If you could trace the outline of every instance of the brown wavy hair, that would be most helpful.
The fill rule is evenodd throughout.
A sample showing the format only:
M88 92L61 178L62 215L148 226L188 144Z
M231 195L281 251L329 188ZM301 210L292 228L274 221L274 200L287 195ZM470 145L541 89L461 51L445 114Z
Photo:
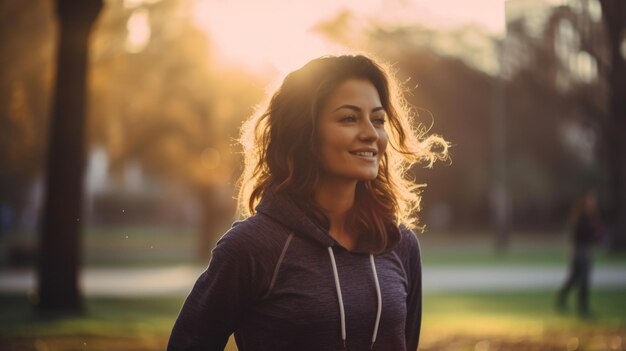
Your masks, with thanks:
M430 168L435 161L447 158L448 143L440 136L428 135L425 127L414 122L415 113L404 98L404 90L387 68L364 55L344 55L339 56L326 56L315 59L287 75L278 89L243 125L240 142L243 146L245 166L240 180L239 203L242 211L249 215L254 214L256 206L271 185L276 191L289 197L312 219L324 228L329 228L329 222L313 198L320 178L321 168L316 145L318 137L316 125L322 108L330 96L341 83L349 79L364 79L370 81L376 88L389 122L385 127L389 137L389 146L383 155L376 179L369 181L358 181L354 206L348 218L348 227L363 234L359 240L369 250L379 252L387 247L390 227L401 223L414 228L419 228L417 214L420 208L420 190L425 184L417 184L409 177L408 169L416 163L424 163Z

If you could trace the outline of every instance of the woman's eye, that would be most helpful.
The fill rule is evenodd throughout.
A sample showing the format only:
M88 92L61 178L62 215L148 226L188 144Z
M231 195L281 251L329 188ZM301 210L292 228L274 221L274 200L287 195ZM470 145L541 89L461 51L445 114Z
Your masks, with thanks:
M379 117L381 118L374 118L372 121L373 124L377 126L384 126L385 122L385 118Z
M343 116L340 121L343 122L356 122L357 120L356 116Z

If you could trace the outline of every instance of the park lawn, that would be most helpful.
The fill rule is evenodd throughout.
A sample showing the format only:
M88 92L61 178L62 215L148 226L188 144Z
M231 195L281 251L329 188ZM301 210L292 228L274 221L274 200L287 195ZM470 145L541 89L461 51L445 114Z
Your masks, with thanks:
M109 227L105 228L88 226L84 229L83 244L83 258L84 266L93 267L145 267L187 264L205 266L209 260L208 253L201 258L196 251L198 246L197 230L192 228L132 226ZM425 265L465 265L483 266L507 264L542 265L566 265L568 261L565 236L557 231L541 233L511 232L510 248L505 252L495 252L492 235L485 230L467 233L429 232L418 234L422 249L423 261ZM16 245L22 247L28 252L33 252L36 245L36 235L32 233L22 233L18 235L8 235L0 239L0 253L7 252L9 246ZM598 248L594 264L626 266L626 253L611 254L604 248ZM34 265L34 256L25 259L25 266Z
M574 313L559 316L552 310L553 292L546 291L526 292L469 293L456 293L426 294L424 298L424 315L422 333L421 350L429 351L498 350L625 350L626 345L626 289L593 290L591 304L597 317L587 322L576 318ZM26 296L0 295L0 350L164 350L168 336L184 297L127 299L103 298L87 299L85 315L58 319L36 319ZM230 343L227 350L237 350Z
M569 264L569 259L567 254L564 250L555 248L537 249L514 249L509 252L501 254L490 251L485 249L469 250L464 251L463 249L434 250L430 251L422 245L422 261L424 265L433 266L498 266L503 265L512 266L517 265L544 266L563 266ZM626 267L626 254L622 253L616 254L610 253L599 249L594 256L594 264L598 266L613 267L617 266L622 267Z
M184 297L158 298L91 298L86 301L84 314L77 316L68 316L61 318L37 318L29 301L25 296L9 295L0 295L0 309L4 311L0 316L0 350L50 350L109 350L132 351L164 350L171 329Z
M421 350L590 350L626 350L626 288L599 290L592 291L591 304L594 315L589 321L578 318L575 308L575 296L570 296L570 308L566 313L560 314L554 311L554 291L468 293L464 294L454 293L428 294L424 296L424 321L422 332Z
M433 265L490 265L513 264L546 265L567 265L568 259L566 240L561 233L555 232L538 233L518 232L511 233L510 248L505 252L495 252L491 233L484 231L478 231L467 234L463 233L431 232L417 234L421 244L424 264ZM85 244L85 262L87 266L146 266L180 264L194 264L203 266L208 263L208 256L200 258L196 256L197 232L193 229L135 227L103 228L94 227L86 229ZM626 266L626 253L610 253L602 246L596 250L595 263L599 265L611 265Z

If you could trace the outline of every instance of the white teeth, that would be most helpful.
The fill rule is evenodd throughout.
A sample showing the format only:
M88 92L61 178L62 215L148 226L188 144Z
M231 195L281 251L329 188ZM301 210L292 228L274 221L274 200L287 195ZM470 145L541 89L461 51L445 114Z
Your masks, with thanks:
M373 157L374 155L374 153L372 152L354 152L353 154L360 156Z

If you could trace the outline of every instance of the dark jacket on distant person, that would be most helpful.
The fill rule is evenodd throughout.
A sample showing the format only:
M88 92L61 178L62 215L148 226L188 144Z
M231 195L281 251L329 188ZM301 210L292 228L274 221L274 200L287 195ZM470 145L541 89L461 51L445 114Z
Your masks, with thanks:
M573 240L574 248L577 249L587 248L597 243L600 238L601 232L600 224L598 222L594 217L588 214L583 212L578 217L576 220L573 234Z

